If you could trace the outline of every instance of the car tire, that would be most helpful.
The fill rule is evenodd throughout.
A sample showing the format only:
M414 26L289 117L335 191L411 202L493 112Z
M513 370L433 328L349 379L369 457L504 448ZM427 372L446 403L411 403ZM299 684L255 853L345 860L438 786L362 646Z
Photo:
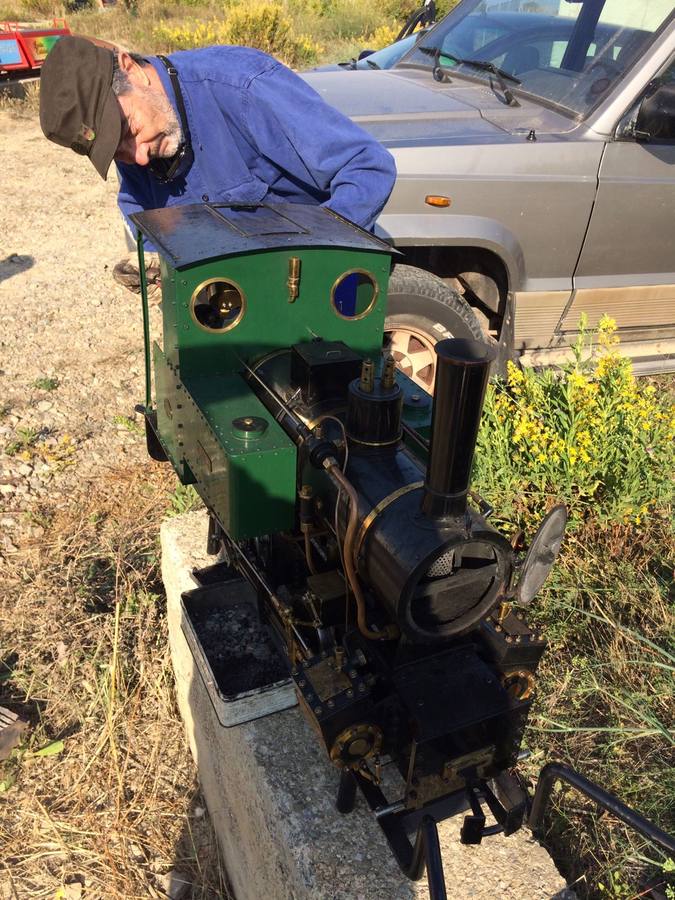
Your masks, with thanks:
M395 265L389 281L384 347L393 355L398 367L417 384L429 393L433 392L436 365L434 346L440 340L450 337L486 340L477 318L469 305L457 292L450 288L438 277L427 271L407 265Z

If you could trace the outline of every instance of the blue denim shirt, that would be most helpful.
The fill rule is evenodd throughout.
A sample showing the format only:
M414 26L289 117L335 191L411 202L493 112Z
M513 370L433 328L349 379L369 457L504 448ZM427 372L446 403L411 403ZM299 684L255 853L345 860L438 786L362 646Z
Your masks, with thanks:
M393 157L377 141L326 102L298 76L270 56L247 47L217 46L172 54L169 58L178 71L195 158L185 177L164 185L156 181L144 166L117 163L120 176L119 206L128 223L130 214L143 210L203 201L249 203L274 200L325 205L364 228L371 228L390 194L396 176ZM176 108L173 90L164 65L157 58L150 58L167 94Z

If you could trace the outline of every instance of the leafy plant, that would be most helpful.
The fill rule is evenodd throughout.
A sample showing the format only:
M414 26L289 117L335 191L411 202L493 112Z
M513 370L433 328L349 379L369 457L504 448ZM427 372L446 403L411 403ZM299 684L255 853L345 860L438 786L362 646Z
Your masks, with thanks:
M201 499L192 485L184 485L179 482L169 498L170 506L170 515L178 515L198 509L201 505Z
M33 383L33 385L36 389L51 392L55 390L59 385L59 379L55 377L42 377L37 379Z
M549 369L539 372L509 364L507 379L489 389L476 453L475 484L491 498L508 506L515 520L529 521L551 497L565 501L576 524L594 515L601 522L623 522L638 525L655 510L668 507L673 502L673 482L665 475L675 467L675 406L657 392L655 386L633 376L630 360L619 355L615 321L603 316L597 332L597 347L583 320L574 350L574 362L559 370Z
M113 423L121 426L131 433L138 434L145 434L144 429L142 425L134 419L126 415L118 414L113 417Z
M29 453L31 449L35 446L42 434L42 430L30 427L21 427L16 429L15 438L5 446L4 451L7 456L14 456Z

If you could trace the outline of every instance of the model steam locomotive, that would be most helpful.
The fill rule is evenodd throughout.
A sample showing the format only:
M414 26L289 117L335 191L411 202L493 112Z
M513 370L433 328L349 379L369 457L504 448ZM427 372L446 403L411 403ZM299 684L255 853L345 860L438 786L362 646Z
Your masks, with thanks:
M395 368L393 357L382 353L387 285L393 249L324 208L288 204L245 206L203 204L136 214L142 270L143 236L159 250L162 275L163 348L154 345L155 403L151 398L147 305L145 301L148 447L153 457L170 459L183 483L194 483L211 515L210 541L258 590L264 615L286 657L301 706L340 773L338 809L350 812L358 786L372 807L404 872L419 878L427 864L432 895L444 897L435 822L467 808L461 839L471 844L498 830L510 833L521 826L527 807L525 793L513 772L535 689L536 669L546 643L519 611L538 591L560 548L566 515L558 506L546 518L522 565L510 543L488 523L486 502L469 492L470 471L493 350L477 341L447 339L437 345L437 372L433 399ZM388 802L379 779L384 759L394 763L405 787L399 800ZM413 848L406 833L418 825L418 842ZM497 823L486 825L484 802Z

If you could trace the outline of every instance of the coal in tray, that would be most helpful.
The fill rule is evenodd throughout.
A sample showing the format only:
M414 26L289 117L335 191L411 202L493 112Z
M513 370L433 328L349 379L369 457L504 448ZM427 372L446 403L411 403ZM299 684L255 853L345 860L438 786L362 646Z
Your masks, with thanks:
M214 583L207 576L201 586L181 595L182 629L205 687L222 725L229 727L295 705L296 699L289 673L288 660L282 656L273 641L268 626L260 621L256 595L248 583L240 577Z
M221 607L218 603L195 605L190 614L192 626L215 678L219 690L226 696L233 696L277 682L288 676L288 667L280 657L270 637L268 627L260 622L255 608L252 603L245 601Z

